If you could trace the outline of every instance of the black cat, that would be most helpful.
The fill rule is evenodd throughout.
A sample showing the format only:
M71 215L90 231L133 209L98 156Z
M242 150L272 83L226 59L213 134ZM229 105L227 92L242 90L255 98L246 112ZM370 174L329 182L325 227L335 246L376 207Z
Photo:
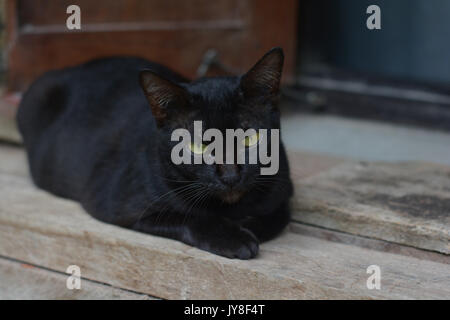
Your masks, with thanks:
M280 129L280 118L277 100L284 56L280 47L270 50L245 76L204 78L191 82L162 66L142 59L125 57L100 59L75 67L47 73L34 82L24 96L19 108L17 120L26 148L32 177L36 185L57 195L80 202L86 211L99 220L146 233L175 239L207 251L231 258L248 259L257 256L260 242L273 238L283 230L290 218L288 201L293 191L285 151L280 141L279 172L272 176L261 176L259 164L185 164L175 165L171 160L171 148L177 143L170 140L173 129L182 127L192 130L193 120L203 120L203 129L216 128L223 131L228 128Z

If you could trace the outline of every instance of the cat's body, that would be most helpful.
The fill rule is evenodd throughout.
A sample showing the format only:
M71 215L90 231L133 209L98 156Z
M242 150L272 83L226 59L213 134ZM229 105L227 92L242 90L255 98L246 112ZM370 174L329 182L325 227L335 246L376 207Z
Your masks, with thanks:
M136 58L108 58L94 61L80 66L47 73L36 81L24 95L18 114L18 125L24 139L33 180L40 187L57 195L78 201L91 215L100 220L139 231L175 239L224 256L244 259L254 257L258 251L258 242L270 239L280 232L289 220L288 200L292 191L285 151L280 145L280 171L274 176L263 178L258 182L257 166L235 165L176 165L171 162L170 151L173 144L170 140L170 131L181 126L189 127L192 119L201 120L208 126L221 129L237 127L244 116L236 118L236 101L242 80L238 77L203 79L190 83L182 77L160 65ZM263 117L258 115L246 122L259 121L270 121L269 129L279 126L278 109ZM145 69L153 70L140 78L142 89L139 83L139 72ZM151 83L153 92L144 92L146 84ZM248 109L242 114L250 114ZM155 103L154 97L160 97Z

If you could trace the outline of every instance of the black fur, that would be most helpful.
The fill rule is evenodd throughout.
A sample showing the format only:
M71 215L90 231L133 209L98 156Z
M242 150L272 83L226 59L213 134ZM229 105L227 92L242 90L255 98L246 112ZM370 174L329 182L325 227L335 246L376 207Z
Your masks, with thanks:
M24 96L18 112L17 120L27 151L31 174L36 185L57 195L80 202L86 211L99 220L143 232L179 240L196 247L231 258L249 259L257 255L259 242L274 238L289 222L288 200L292 193L287 160L283 146L280 146L280 170L275 176L259 176L259 165L174 165L170 158L170 150L176 142L169 141L172 130L181 126L191 129L193 120L203 120L204 130L211 127L223 130L227 128L279 128L279 112L276 102L283 59L282 49L275 48L263 57L246 75L239 77L204 78L191 82L162 66L139 58L112 58L96 60L76 67L47 73L34 82Z

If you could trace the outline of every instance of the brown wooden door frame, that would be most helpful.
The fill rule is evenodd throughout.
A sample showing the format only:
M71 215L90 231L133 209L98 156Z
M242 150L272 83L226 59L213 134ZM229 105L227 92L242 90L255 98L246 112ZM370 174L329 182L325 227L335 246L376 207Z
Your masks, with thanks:
M284 83L293 83L295 67L297 24L297 0L271 1L244 0L236 2L236 7L222 13L223 19L207 20L207 11L200 20L191 19L171 20L165 17L160 21L141 21L133 24L119 23L113 28L115 21L108 21L108 10L105 6L105 21L98 20L98 16L90 17L89 12L83 12L83 0L78 1L82 10L82 31L65 31L65 0L60 1L62 14L48 20L55 19L48 24L45 19L40 19L36 25L27 25L27 21L20 21L19 16L20 5L33 5L39 1L19 0L6 0L8 85L9 90L24 90L34 78L45 71L77 64L98 57L117 55L129 55L140 56L166 65L190 78L194 77L206 51L211 48L216 49L223 64L235 70L243 72L252 66L266 51L275 46L282 46L285 52ZM150 0L145 5L157 4L159 0ZM181 14L174 9L173 16ZM165 11L160 16L171 15ZM191 9L191 15L197 15L195 11ZM133 11L129 15L132 23ZM151 12L158 18L158 13ZM104 0L98 0L99 5ZM201 4L203 0L196 0Z

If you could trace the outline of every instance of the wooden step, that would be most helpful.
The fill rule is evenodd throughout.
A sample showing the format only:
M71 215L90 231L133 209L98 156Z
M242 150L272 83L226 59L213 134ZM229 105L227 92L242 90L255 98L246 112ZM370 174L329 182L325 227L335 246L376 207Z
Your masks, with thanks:
M313 176L301 178L294 177L296 193L293 200L294 220L300 222L359 235L388 241L424 249L450 254L450 167L423 163L367 163L350 161L338 164ZM300 161L293 165L301 165Z
M425 163L401 163L397 164L377 163L365 163L310 153L289 152L292 175L295 184L296 194L293 200L294 216L295 221L329 229L439 252L450 255L450 167ZM15 143L20 143L20 138L13 121L19 98L18 94L10 94L0 99L0 138ZM21 175L27 175L26 163L19 149L4 147L0 156L2 166L0 170Z
M437 255L438 259L421 258L369 249L352 244L338 243L312 236L295 233L296 226L302 227L295 222L281 237L262 245L259 257L255 260L243 261L222 258L172 240L146 235L96 221L83 211L77 203L55 197L34 187L27 176L0 172L0 255L63 273L69 265L79 265L83 278L110 285L114 287L161 298L182 299L192 298L211 299L379 299L450 299L450 264L447 256ZM370 265L378 265L381 270L381 290L368 290L366 283L369 276L366 271Z
M153 298L147 295L140 294L117 288L104 284L82 279L80 290L75 289L69 290L66 285L68 274L64 274L52 271L27 264L0 258L0 300L21 300L40 299L51 300L55 299L62 300L109 300L113 299L122 300L152 300Z

